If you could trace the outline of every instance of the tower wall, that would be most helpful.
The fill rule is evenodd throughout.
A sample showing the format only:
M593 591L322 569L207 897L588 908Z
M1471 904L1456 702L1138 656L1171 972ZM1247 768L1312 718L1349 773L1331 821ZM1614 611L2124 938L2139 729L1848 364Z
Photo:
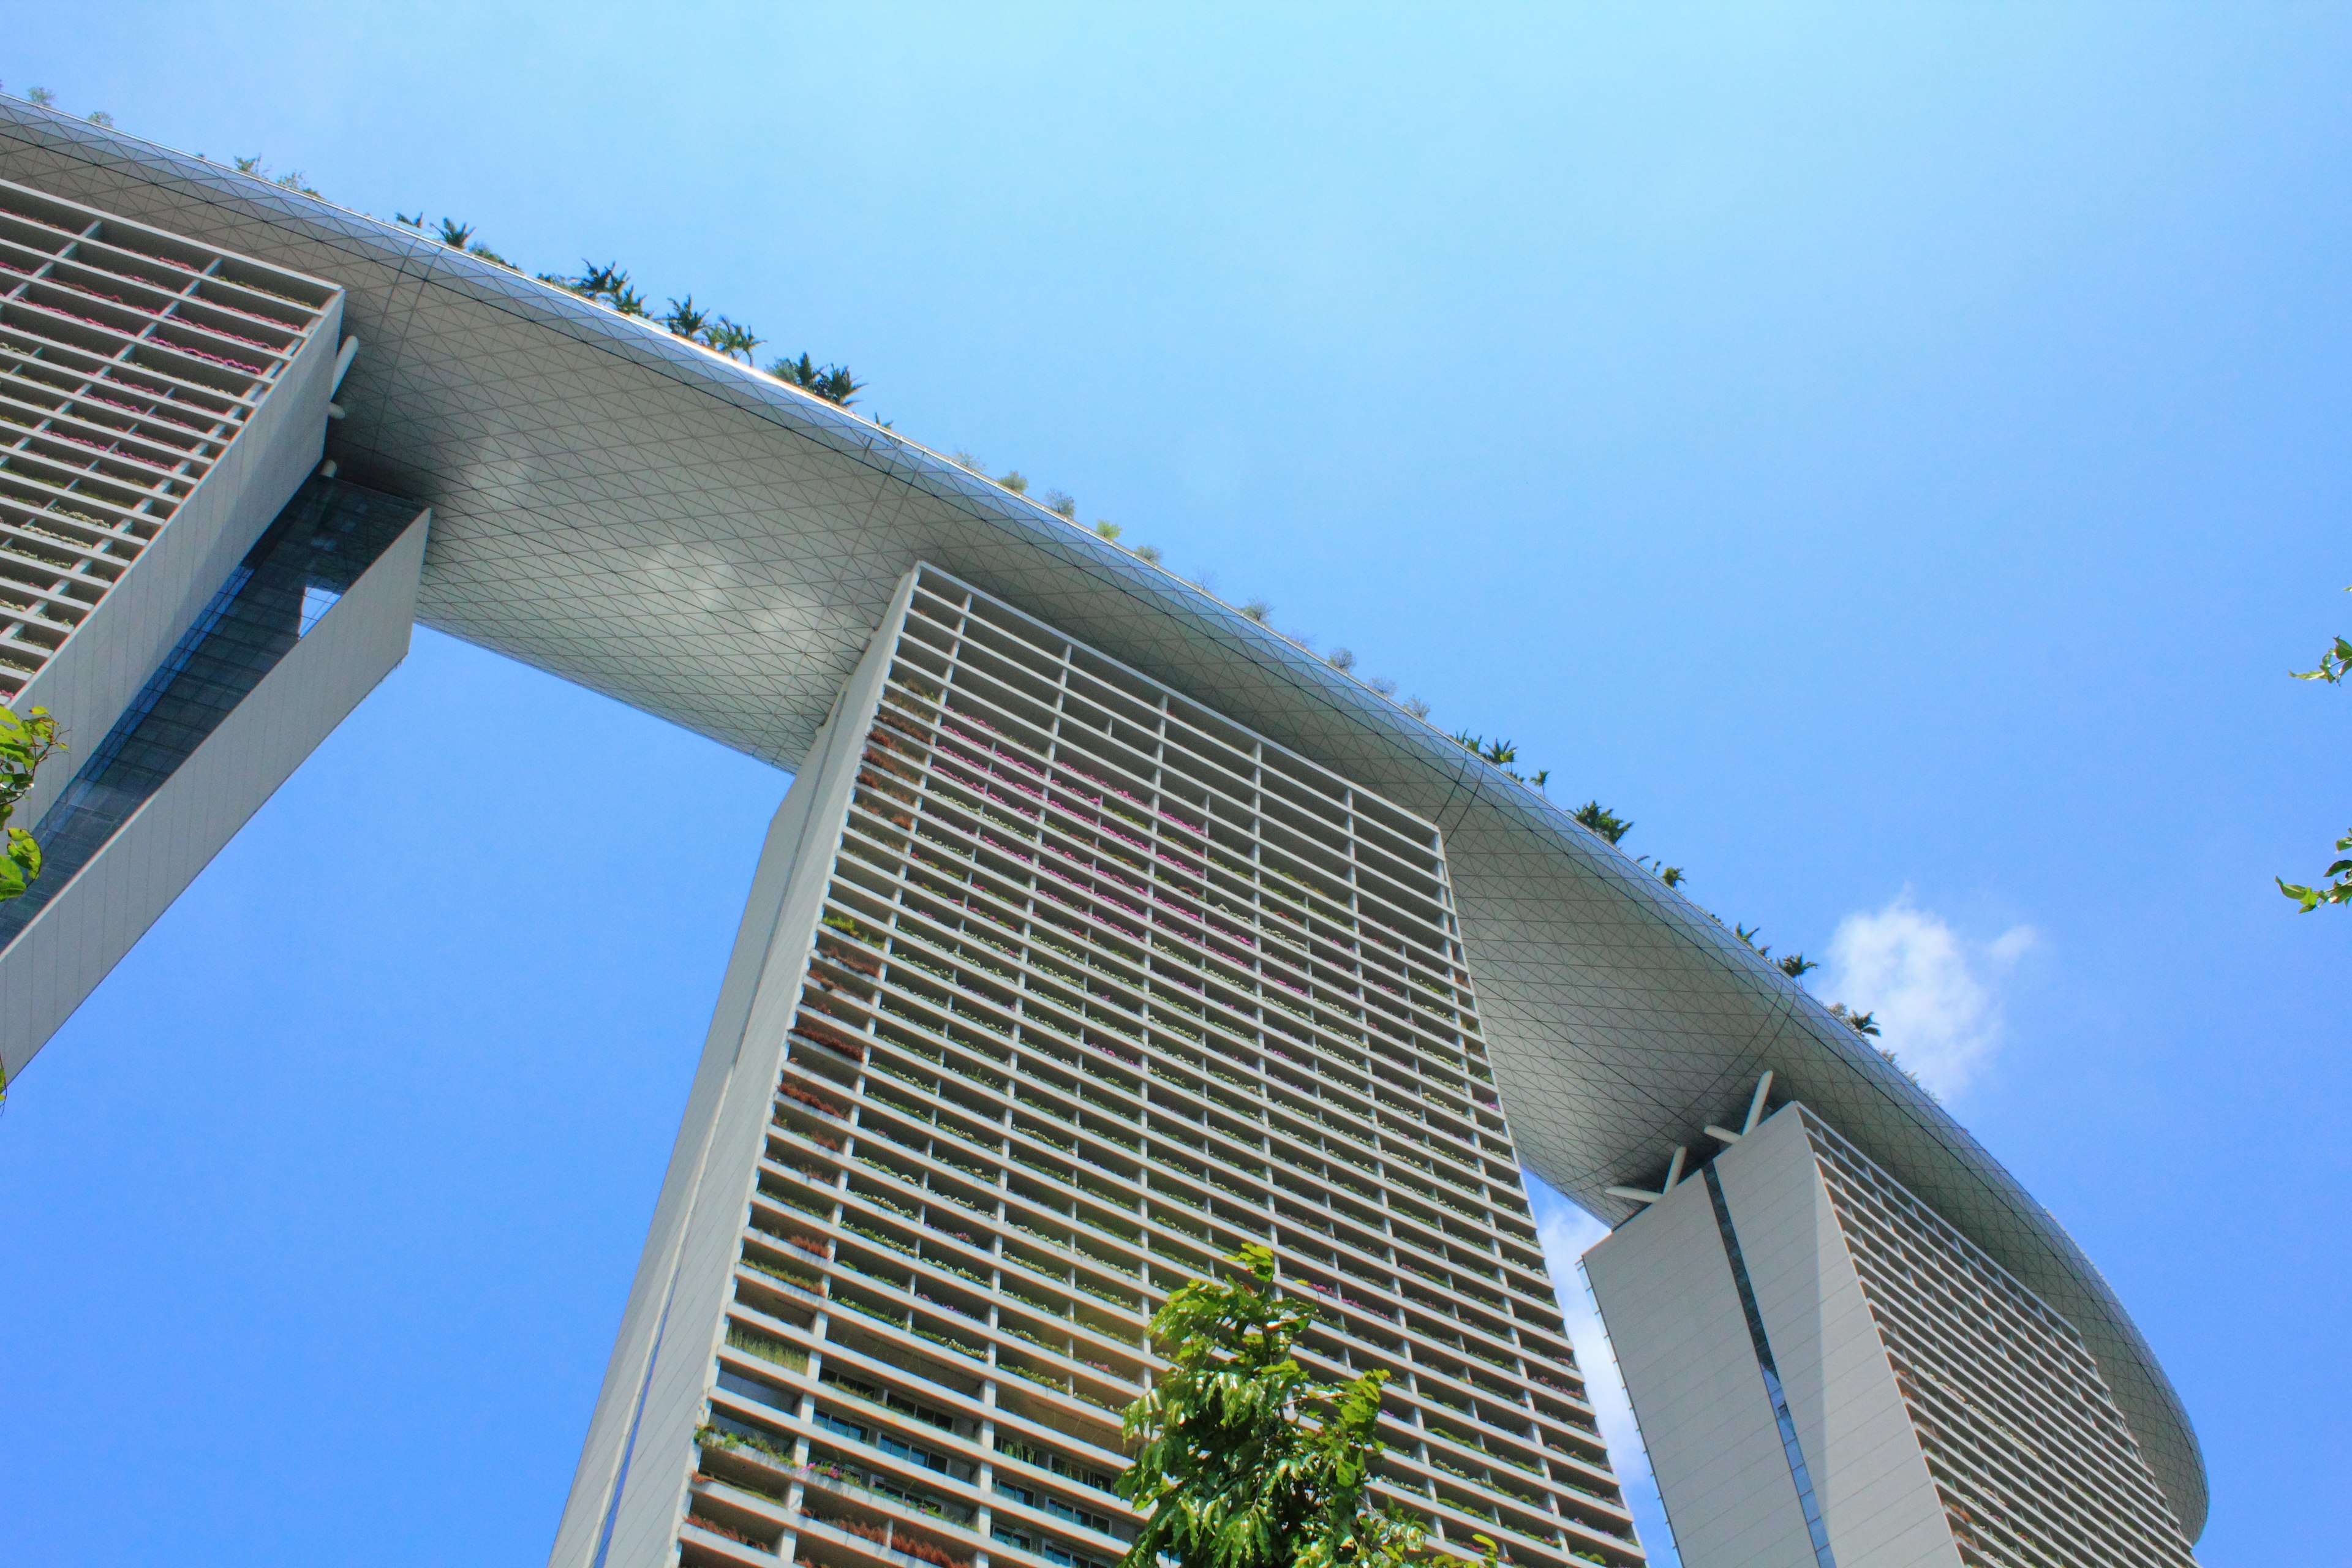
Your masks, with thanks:
M1679 1182L1586 1255L1586 1268L1611 1332L1685 1563L1696 1568L1771 1562L1826 1568L1987 1568L2057 1563L2071 1568L2188 1568L2190 1548L2076 1330L1804 1105L1789 1104Z
M1322 1308L1301 1359L1328 1378L1388 1368L1381 1489L1464 1557L1488 1533L1528 1568L1643 1562L1553 1300L1487 1067L1435 828L928 566L908 577L772 828L552 1560L562 1565L812 1562L823 1568L1103 1568L1125 1550L1135 1522L1110 1486L1123 1464L1118 1418L1157 1368L1144 1322L1165 1295L1245 1242L1274 1248L1285 1287Z
M271 795L406 655L430 515L412 504L331 480L312 479L250 552L107 733L61 756L51 807L37 820L46 868L26 895L0 905L0 1070L13 1079Z
M1756 1355L1704 1182L1688 1179L1586 1254L1582 1265L1602 1314L1685 1568L1818 1568L1790 1470L1759 1373Z
M0 181L0 440L8 449L0 474L0 700L19 713L46 706L78 750L96 746L321 458L344 298L340 288ZM63 769L49 769L18 809L17 826L39 818L64 788Z

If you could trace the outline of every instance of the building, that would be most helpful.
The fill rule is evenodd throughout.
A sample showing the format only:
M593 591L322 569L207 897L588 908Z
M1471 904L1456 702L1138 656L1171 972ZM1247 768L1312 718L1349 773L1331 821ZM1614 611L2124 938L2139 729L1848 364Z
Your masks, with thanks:
M2182 1568L2190 1547L2078 1331L1998 1263L1802 1104L1786 1104L1766 1117L1769 1079L1759 1083L1743 1130L1710 1129L1722 1152L1660 1194L1585 1257L1687 1568L1722 1564L1989 1568L2050 1563L2133 1568Z
M68 727L78 771L45 768L14 823L38 826L48 865L31 890L0 909L0 1056L8 1074L62 1023L227 839L405 652L426 522L419 508L318 476L335 385L352 361L339 351L342 293L334 285L3 182L0 185L0 700L20 712L45 706Z
M1265 1242L1327 1309L1310 1354L1326 1377L1391 1370L1386 1489L1469 1556L1486 1531L1525 1563L1643 1562L1548 1286L1455 932L1439 833L1429 824L934 569L911 572L776 818L556 1552L556 1560L722 1563L787 1559L862 1566L882 1543L961 1561L1107 1564L1133 1533L1127 1509L1106 1489L1120 1461L1118 1413L1143 1390L1148 1307L1243 1243Z
M1139 1315L1168 1282L1240 1238L1271 1239L1286 1272L1328 1300L1326 1364L1397 1369L1386 1485L1457 1544L1485 1527L1524 1562L1639 1561L1547 1295L1514 1172L1522 1162L1585 1206L1638 1237L1686 1198L1686 1150L1738 1110L1762 1072L2068 1328L2183 1538L2202 1527L2204 1472L2186 1413L2126 1313L2060 1226L1949 1117L1767 963L1537 793L1202 590L875 425L659 331L411 231L15 100L0 100L0 172L21 205L84 209L110 244L284 283L283 370L133 570L60 647L117 646L114 693L51 703L94 747L41 805L43 831L83 844L0 946L0 1067L13 1076L233 829L400 655L411 616L694 728L796 774L767 847L553 1560L567 1564L820 1559L830 1563L1107 1562L1120 1541L1107 1417L1147 1368ZM236 462L259 467L270 416L303 463L224 506L223 544L135 616L122 596ZM0 287L15 364L80 342L30 279ZM89 473L32 493L46 509L115 478L122 455L88 447ZM350 541L326 570L287 542Z

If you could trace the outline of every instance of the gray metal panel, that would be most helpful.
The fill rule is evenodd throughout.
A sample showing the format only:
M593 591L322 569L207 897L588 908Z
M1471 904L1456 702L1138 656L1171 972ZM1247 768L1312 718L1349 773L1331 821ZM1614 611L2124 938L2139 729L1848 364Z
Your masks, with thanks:
M796 1003L867 730L871 725L914 577L909 573L772 824L649 1237L550 1562L556 1568L659 1564L672 1560L691 1463L687 1461L712 1380L725 1299L782 1058L787 1026Z
M330 302L317 329L203 481L89 617L9 706L21 712L44 705L57 717L70 746L84 752L103 738L153 670L321 458L341 310L341 298ZM14 816L18 825L37 821L72 777L70 768L47 768Z
M1805 1133L1801 1110L1784 1108L1748 1137L1714 1162L1838 1563L1854 1568L1960 1568L1961 1560Z
M686 1110L591 1422L551 1558L552 1563L585 1563L594 1553L637 1409L636 1401L667 1302L667 1289L686 1212L709 1158L705 1136L715 1129L722 1095L730 1081L758 985L765 973L818 782L811 769L796 777L769 829Z
M1685 1568L1817 1568L1815 1557L1704 1182L1692 1178L1588 1251L1583 1259Z
M2202 1460L2179 1397L2111 1291L2064 1232L1962 1128L1816 1003L1698 910L1560 812L1361 686L1196 589L893 434L646 326L397 227L13 100L0 100L0 174L343 284L348 328L368 344L346 385L332 452L356 478L435 505L437 521L419 613L430 623L790 767L798 763L906 570L927 559L1439 824L1513 1130L1531 1167L1591 1211L1616 1221L1630 1211L1606 1186L1654 1183L1667 1150L1735 1110L1765 1068L2079 1326L2192 1536L2207 1510Z
M4 1069L10 1079L270 795L406 654L429 519L422 515L292 648L0 957L0 1037L12 1050Z

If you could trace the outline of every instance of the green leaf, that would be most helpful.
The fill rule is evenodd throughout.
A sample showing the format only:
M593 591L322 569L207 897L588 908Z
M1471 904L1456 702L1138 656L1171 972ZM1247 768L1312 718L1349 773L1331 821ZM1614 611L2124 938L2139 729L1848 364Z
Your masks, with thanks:
M11 826L6 831L5 858L21 869L26 881L37 879L40 873L43 862L42 852L33 835L25 829Z
M1164 1554L1189 1568L1394 1568L1424 1553L1424 1532L1402 1513L1371 1510L1368 1497L1381 1447L1376 1430L1386 1372L1372 1372L1344 1384L1318 1384L1299 1364L1291 1350L1317 1316L1312 1303L1276 1293L1274 1254L1255 1244L1227 1256L1228 1277L1192 1280L1176 1289L1151 1320L1151 1334L1171 1365L1155 1387L1126 1410L1122 1426L1136 1461L1115 1486L1147 1518L1121 1568L1153 1568Z

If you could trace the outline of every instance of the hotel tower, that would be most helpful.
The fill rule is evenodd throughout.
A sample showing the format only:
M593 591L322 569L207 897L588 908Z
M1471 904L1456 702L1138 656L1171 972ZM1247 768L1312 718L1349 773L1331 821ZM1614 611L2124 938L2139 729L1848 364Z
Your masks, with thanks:
M1485 1531L1524 1564L1643 1562L1552 1298L1483 1040L1434 826L938 570L910 573L773 824L557 1550L558 1561L869 1563L890 1559L1104 1566L1122 1554L1134 1524L1109 1483L1122 1466L1118 1420L1155 1367L1143 1322L1167 1292L1250 1242L1273 1248L1286 1283L1321 1308L1307 1363L1328 1379L1390 1370L1381 1489L1466 1556Z

